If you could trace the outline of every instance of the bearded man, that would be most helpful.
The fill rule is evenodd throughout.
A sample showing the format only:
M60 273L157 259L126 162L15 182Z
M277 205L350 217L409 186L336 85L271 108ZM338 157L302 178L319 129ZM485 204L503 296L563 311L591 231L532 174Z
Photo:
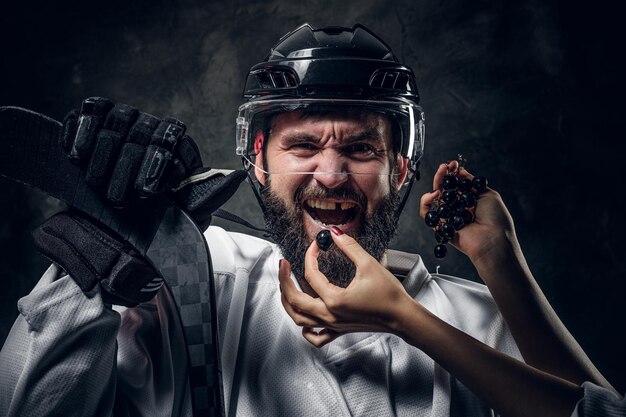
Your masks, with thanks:
M213 263L219 329L202 324L198 330L219 333L225 414L231 416L333 416L368 415L493 416L494 410L512 415L557 415L584 414L587 406L577 400L609 387L552 311L525 264L509 214L496 191L485 189L473 213L474 221L450 238L450 242L468 255L489 287L452 277L428 273L420 258L387 250L423 154L424 118L411 69L400 64L385 43L364 27L315 29L305 24L281 39L267 58L249 71L237 122L237 148L264 213L267 230L275 243L211 226L205 232ZM40 241L41 249L55 261L32 293L20 301L20 315L3 349L0 364L6 378L0 386L0 409L7 415L197 416L208 399L188 388L204 376L188 371L186 348L193 359L210 353L184 343L194 336L178 329L171 295L165 287L151 300L111 309L110 304L122 304L102 282L86 291L61 255ZM132 150L142 146L145 128L154 140L153 124L159 138L181 136L181 143L166 151L156 150L146 169L129 170L128 174L149 178L172 167L197 168L185 155L194 147L175 121L160 122L107 101L91 100L78 123L76 139L96 112L114 134L133 136ZM423 195L419 213L423 218L441 194L442 178L452 172L462 181L474 178L454 161L440 166L433 179L433 192ZM330 229L335 246L322 253L314 239L323 229ZM152 189L149 182L130 179L115 184L141 184L140 190ZM102 227L84 219L76 222L86 231ZM63 238L65 231L49 225L46 233ZM109 196L120 196L119 187L109 187ZM180 315L192 313L181 307Z

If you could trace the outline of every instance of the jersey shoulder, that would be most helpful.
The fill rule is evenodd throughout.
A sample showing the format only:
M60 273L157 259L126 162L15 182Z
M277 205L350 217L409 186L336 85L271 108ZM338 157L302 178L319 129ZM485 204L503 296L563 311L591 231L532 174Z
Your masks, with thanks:
M236 275L238 270L245 272L250 275L261 277L267 274L251 274L255 270L259 270L268 268L277 274L278 268L278 263L281 256L278 247L274 244L266 240L245 234L227 231L217 226L211 226L205 231L204 235L209 247L213 269L215 273Z

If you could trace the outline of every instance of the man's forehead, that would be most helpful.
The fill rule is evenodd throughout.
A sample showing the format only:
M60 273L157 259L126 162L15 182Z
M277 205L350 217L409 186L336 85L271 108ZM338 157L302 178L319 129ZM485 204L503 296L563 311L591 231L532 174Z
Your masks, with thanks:
M346 131L345 133L354 134L369 132L378 132L382 138L386 137L390 132L390 122L386 116L380 113L361 110L345 110L340 110L308 111L299 110L281 113L275 116L272 122L272 133L283 132L305 128L312 128L316 127L323 128L332 125Z

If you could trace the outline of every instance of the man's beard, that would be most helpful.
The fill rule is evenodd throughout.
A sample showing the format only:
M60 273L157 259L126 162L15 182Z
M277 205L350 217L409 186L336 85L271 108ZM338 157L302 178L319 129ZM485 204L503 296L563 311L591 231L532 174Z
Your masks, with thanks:
M367 206L367 199L363 194L352 189L328 189L316 187L301 187L297 190L294 201L293 209L288 208L282 200L273 193L268 185L261 190L265 208L264 212L265 224L267 231L280 248L285 259L290 262L292 271L299 279L304 279L304 256L312 241L305 232L303 207L299 203L311 198L320 199L324 198L356 201L364 211ZM398 222L397 210L400 203L400 194L392 185L391 192L374 209L370 215L361 211L357 215L361 216L361 227L354 237L363 248L372 256L380 262L391 240L396 234ZM327 252L320 252L318 259L319 270L335 285L342 287L347 287L355 275L356 270L354 265L344 253L334 245Z

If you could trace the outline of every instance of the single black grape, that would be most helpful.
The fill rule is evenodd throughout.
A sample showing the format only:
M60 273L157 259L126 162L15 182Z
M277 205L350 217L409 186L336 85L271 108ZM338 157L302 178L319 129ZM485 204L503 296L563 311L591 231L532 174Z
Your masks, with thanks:
M448 242L449 239L442 234L441 230L437 230L435 233L435 237L436 241L440 244L444 244Z
M461 194L461 200L463 203L465 207L470 208L475 206L476 204L476 198L473 193L469 192L466 191Z
M457 187L459 181L457 176L453 174L449 174L443 177L442 186L444 190L456 189L455 188Z
M442 258L446 256L447 252L447 247L443 244L439 244L435 246L434 250L434 254L436 258Z
M487 188L488 182L485 176L476 176L472 181L473 186L478 194L482 192Z
M465 226L465 222L462 216L458 215L456 215L452 217L452 219L451 223L455 230L459 230L463 228Z
M463 210L460 215L461 215L466 225L471 223L475 220L474 219L473 213L467 210Z
M442 195L442 198L444 202L450 205L452 205L457 202L458 198L456 190L445 190Z
M464 209L465 207L464 203L463 203L462 199L459 198L455 203L451 205L452 210L456 213L457 212Z
M466 178L462 180L460 180L458 185L458 189L463 192L464 191L470 191L473 185L471 180L470 180Z
M456 231L455 230L454 226L450 223L444 223L446 224L442 225L441 230L442 233L445 237L450 238L454 237Z
M316 237L317 244L320 249L324 251L326 251L332 246L333 242L332 238L331 233L328 229L324 229L319 232Z
M428 211L425 217L425 223L430 227L436 227L440 220L440 217L436 211L432 210Z
M453 212L449 205L443 204L438 207L437 212L437 213L441 219L446 219L450 218L453 213Z

